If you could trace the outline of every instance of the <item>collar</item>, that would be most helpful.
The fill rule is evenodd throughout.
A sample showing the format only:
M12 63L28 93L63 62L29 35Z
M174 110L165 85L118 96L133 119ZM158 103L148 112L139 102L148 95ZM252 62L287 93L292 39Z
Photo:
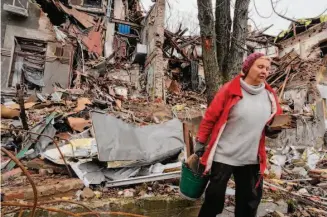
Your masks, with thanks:
M262 92L265 88L265 84L263 83L259 84L261 85L256 86L250 85L246 83L243 79L240 79L240 82L242 89L246 91L247 92L252 95L256 95Z
M229 88L228 88L231 94L234 95L242 97L242 95L243 97L241 88L240 79L241 79L243 75L241 74L239 74L239 75L235 77L235 78L230 81ZM272 93L274 93L274 92L270 85L266 82L265 83L265 89Z

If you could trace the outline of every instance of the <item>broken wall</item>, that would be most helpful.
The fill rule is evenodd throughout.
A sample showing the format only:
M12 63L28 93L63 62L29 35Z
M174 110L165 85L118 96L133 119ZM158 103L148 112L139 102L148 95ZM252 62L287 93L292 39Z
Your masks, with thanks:
M272 57L270 58L277 57L279 55L279 51L277 46L275 46L268 44L264 44L248 40L246 43L247 47L253 48L254 52L259 52L265 54L267 56ZM244 59L249 55L245 52L244 55Z
M162 48L164 40L165 9L165 0L157 0L155 4L150 11L144 21L144 27L142 31L142 44L147 44L147 56L145 64L145 73L147 73L147 91L152 98L164 98L164 70L167 63L163 57Z
M300 55L300 57L304 59L308 58L315 57L320 54L320 49L317 45L322 42L326 40L327 40L327 22L325 22L313 27L306 31L295 36L284 41L279 42L280 46L281 44L282 49L280 49L280 56L283 56L293 50Z
M308 85L300 88L295 88L289 89L285 91L284 96L285 101L292 101L294 104L294 112L296 116L297 114L296 128L289 129L285 129L280 133L276 139L267 139L267 146L274 147L296 146L305 147L312 147L321 148L324 143L325 126L324 115L324 101L320 99L312 104L308 104L308 99L310 96Z
M51 43L55 42L56 40L55 34L53 30L53 26L49 19L39 6L29 2L28 11L28 17L19 16L11 12L5 11L3 7L4 4L12 4L12 0L4 0L2 3L1 20L2 18L1 27L1 38L2 42L1 53L2 58L1 65L1 90L8 88L10 75L11 76L15 53L14 55L15 39L17 37L43 41L47 43L46 62L44 68L44 81L47 86L41 90L44 92L48 93L52 92L52 84L56 83L60 83L62 87L66 88L69 87L70 82L68 78L70 77L73 50L71 46L62 46L58 43L55 48L51 50ZM61 47L60 52L56 52L57 47ZM63 82L63 78L65 78L65 82Z

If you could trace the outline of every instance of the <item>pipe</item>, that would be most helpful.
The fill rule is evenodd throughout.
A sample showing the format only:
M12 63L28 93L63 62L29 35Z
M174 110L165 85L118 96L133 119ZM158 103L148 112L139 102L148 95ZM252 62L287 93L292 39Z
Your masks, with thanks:
M34 199L34 204L32 206L32 211L30 215L30 217L34 217L36 210L37 202L38 198L37 197L37 190L35 184L32 179L29 173L25 168L21 162L12 154L7 150L5 148L1 147L1 151L8 155L22 170L23 172L26 176L30 183L32 187L34 196L33 201ZM2 202L1 205L4 206L3 203L5 202Z
M138 217L147 217L147 216L135 214L122 212L113 212L107 211L109 212L92 212L78 213L77 216L84 216L96 213L103 215L114 215L123 216Z
M46 211L61 213L71 216L77 216L75 217L84 216L95 214L112 215L128 216L133 217L147 217L147 216L129 213L121 212L109 212L111 211L105 212L96 212L98 211L93 212L89 212L77 213L77 214L64 210L58 209L51 207L45 207L37 205L36 207L39 209L48 210ZM17 206L27 208L33 207L33 205L31 204L23 204L15 202L2 202L1 206Z
M54 208L50 207L44 207L37 205L36 207L39 209L48 210L46 211L61 213L65 214L69 216L77 216L76 214L68 211ZM30 204L23 204L15 202L2 202L1 205L4 206L16 206L20 207L29 208L33 207L34 209L34 205Z

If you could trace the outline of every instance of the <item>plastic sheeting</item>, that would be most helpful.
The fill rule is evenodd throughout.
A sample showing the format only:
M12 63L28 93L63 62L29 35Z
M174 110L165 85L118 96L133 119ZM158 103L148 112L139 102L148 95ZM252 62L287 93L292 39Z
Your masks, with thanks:
M133 161L136 163L130 166L148 165L158 161L166 159L179 153L184 148L182 123L177 119L171 120L162 124L138 127L128 124L112 116L98 112L93 111L91 114L98 150L98 157L100 161Z

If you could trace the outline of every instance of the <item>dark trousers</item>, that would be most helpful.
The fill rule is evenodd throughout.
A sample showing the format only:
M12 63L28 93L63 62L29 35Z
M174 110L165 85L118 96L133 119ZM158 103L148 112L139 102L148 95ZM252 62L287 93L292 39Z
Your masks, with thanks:
M216 215L222 213L224 206L225 198L225 194L228 182L232 174L233 174L235 180L236 188L236 198L235 217L255 217L262 197L262 188L263 184L262 179L256 189L256 185L260 178L260 169L259 165L233 166L228 165L221 163L213 162L211 173L210 182L206 190L205 195L205 200L200 210L199 217L216 217Z

